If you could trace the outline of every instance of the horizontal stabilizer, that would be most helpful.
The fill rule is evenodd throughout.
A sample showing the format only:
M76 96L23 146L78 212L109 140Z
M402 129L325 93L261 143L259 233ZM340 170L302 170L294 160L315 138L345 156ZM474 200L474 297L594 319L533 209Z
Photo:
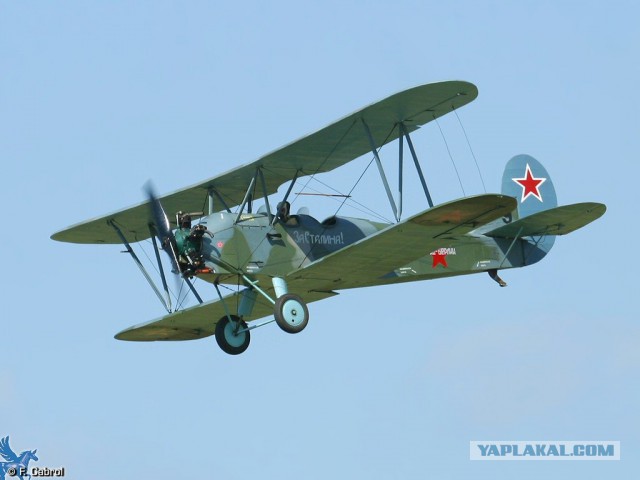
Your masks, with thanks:
M588 202L557 207L530 215L485 233L487 236L499 238L518 238L532 236L555 235L565 235L585 226L602 216L606 210L606 205L598 203Z

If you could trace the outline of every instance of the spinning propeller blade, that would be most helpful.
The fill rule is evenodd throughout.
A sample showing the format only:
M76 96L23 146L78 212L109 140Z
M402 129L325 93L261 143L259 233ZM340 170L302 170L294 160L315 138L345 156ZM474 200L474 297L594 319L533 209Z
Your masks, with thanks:
M176 241L167 216L159 200L156 196L151 183L147 182L145 189L148 197L155 229L163 250L166 251L170 258L173 273L180 275L181 271L179 266L177 254Z
M179 265L177 251L177 243L167 216L159 200L156 196L150 181L144 187L148 197L156 233L163 249L169 255L172 267L172 272L176 274L175 278L177 282L176 291L179 291L179 287L180 277L185 282L200 304L204 302L189 279L186 273L183 275Z

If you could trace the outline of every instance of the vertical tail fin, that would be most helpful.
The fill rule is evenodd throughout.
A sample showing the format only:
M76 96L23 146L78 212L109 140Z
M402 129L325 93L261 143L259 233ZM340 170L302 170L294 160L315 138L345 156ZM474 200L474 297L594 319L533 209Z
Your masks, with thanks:
M554 186L549 174L543 165L533 157L525 154L521 154L514 157L506 163L502 181L502 193L514 197L518 202L518 207L512 214L511 222L539 212L557 207L557 198ZM535 263L545 256L551 249L555 241L555 236L546 235L534 240L530 238L530 245L526 254L529 259L529 263Z
M517 218L522 218L544 210L555 208L558 204L555 189L549 174L543 165L531 156L522 154L514 157L506 164L502 180L502 193L516 198L518 202Z

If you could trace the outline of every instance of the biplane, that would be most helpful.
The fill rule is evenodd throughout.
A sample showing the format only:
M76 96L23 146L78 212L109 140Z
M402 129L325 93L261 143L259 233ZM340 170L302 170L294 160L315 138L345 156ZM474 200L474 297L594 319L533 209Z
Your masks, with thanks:
M416 129L472 102L479 94L475 85L458 80L423 85L403 91L366 107L334 123L243 166L170 194L159 196L148 186L146 202L72 226L51 236L53 240L83 244L123 244L168 311L162 318L122 330L115 339L133 341L171 341L199 339L213 335L223 351L234 356L248 349L251 330L275 321L282 330L292 334L301 332L309 322L308 304L336 295L337 291L485 272L501 286L506 286L498 271L536 264L550 251L556 237L577 230L605 214L606 206L592 202L558 206L555 190L549 174L540 162L527 155L516 155L505 165L501 193L476 195L434 205L411 138ZM333 170L366 154L372 154L396 220L391 223L335 215L320 221L303 209L292 214L289 200L294 185L302 178ZM405 145L409 151L429 208L402 220L402 169ZM191 289L198 303L190 308L173 309L160 250L165 251L173 273ZM398 140L399 190L393 194L378 153L382 146ZM163 292L135 253L132 244L151 240ZM204 302L191 281L195 278L213 284L218 298ZM219 287L230 284L242 287L224 296ZM274 198L280 187L289 184L282 198ZM254 207L261 197L264 204L255 211Z

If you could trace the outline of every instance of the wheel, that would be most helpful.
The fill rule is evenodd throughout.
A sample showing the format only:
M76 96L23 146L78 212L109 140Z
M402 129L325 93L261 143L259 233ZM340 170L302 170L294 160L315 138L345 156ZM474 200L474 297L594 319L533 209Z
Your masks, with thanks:
M308 309L304 301L298 295L292 294L284 294L276 300L274 316L279 327L286 332L293 334L301 332L307 326L309 318L309 314Z
M215 338L220 348L226 353L232 355L237 355L244 352L248 347L250 343L250 331L246 330L237 334L235 333L236 329L244 330L247 326L245 322L235 315L231 315L231 322L226 315L220 319L216 325L215 332Z

